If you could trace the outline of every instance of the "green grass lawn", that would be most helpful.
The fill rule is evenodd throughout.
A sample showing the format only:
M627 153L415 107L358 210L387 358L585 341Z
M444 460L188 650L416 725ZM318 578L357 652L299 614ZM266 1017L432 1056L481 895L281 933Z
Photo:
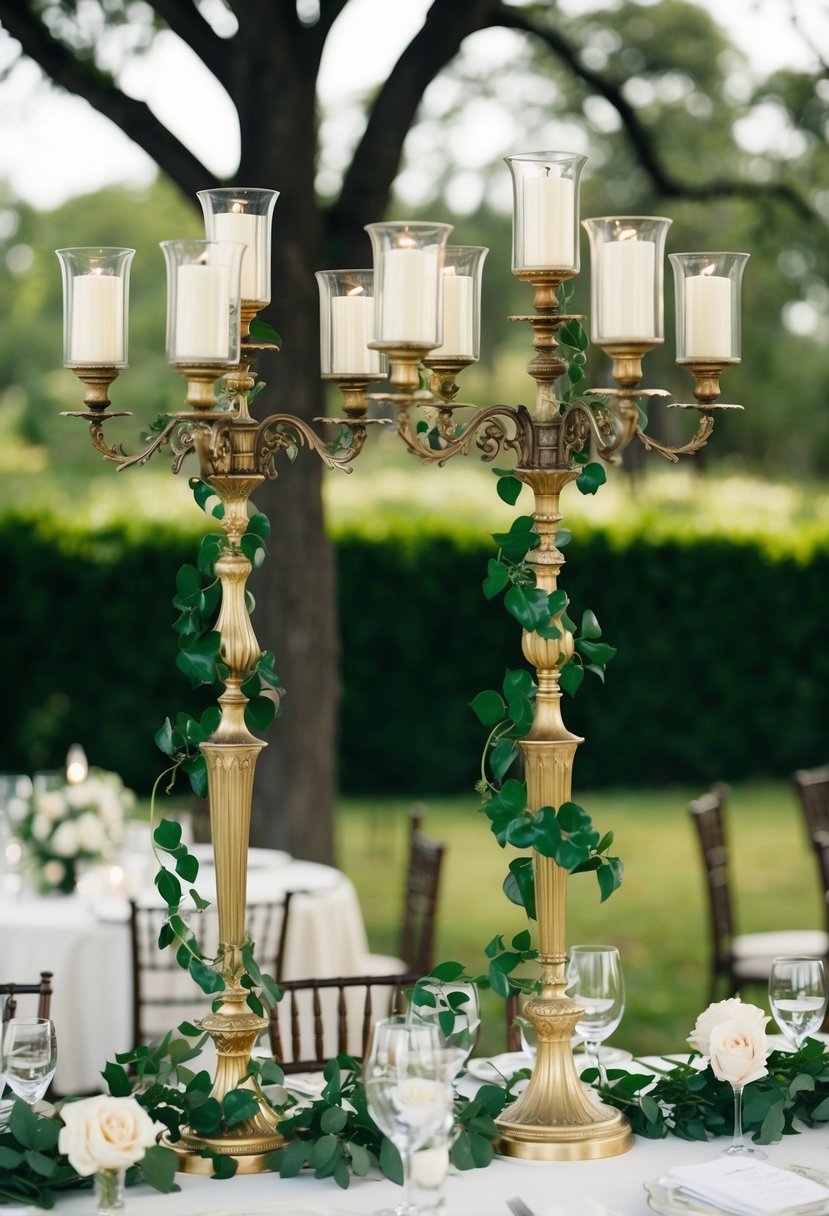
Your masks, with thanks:
M702 790L678 789L632 793L576 794L599 829L615 831L615 847L626 868L624 886L602 905L593 875L574 876L569 883L567 942L607 942L620 948L626 978L627 1012L613 1041L638 1053L680 1050L698 1012L708 1003L708 926L703 875L686 803ZM787 783L735 786L727 809L736 920L740 932L823 926L822 898L798 808ZM437 959L458 959L474 970L484 968L483 946L497 933L515 933L526 924L521 910L508 903L500 890L507 862L472 797L428 801L425 828L448 844L442 883L437 942ZM396 953L408 828L408 801L344 800L338 819L338 861L357 886L373 950ZM504 1025L499 1001L488 996L480 1050L491 1052L504 1049ZM765 994L760 989L745 995L767 1007Z

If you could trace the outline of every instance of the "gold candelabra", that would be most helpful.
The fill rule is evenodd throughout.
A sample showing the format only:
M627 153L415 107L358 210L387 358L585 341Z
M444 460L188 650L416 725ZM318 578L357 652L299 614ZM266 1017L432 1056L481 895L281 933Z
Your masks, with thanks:
M564 560L556 545L561 491L579 475L579 458L592 449L600 459L615 463L634 438L673 462L708 442L718 410L742 408L720 402L719 373L739 360L738 295L745 254L671 254L677 282L678 361L692 374L694 401L677 407L698 411L698 425L690 441L674 446L653 440L640 426L639 398L669 394L641 387L643 356L662 342L661 254L669 221L648 216L585 221L593 245L594 342L611 357L614 388L583 390L577 399L558 393L557 383L568 368L559 353L558 331L582 319L562 311L560 286L578 272L576 185L584 158L567 153L536 153L510 159L516 193L513 271L534 288L533 315L509 318L532 326L534 354L527 368L536 385L534 408L498 404L480 409L459 425L457 376L478 357L480 272L486 249L446 245L449 226L424 222L368 225L375 252L375 284L369 271L320 271L322 375L341 391L343 417L314 420L342 428L334 444L302 419L280 412L259 421L250 414L255 356L270 344L250 336L251 322L269 299L267 228L275 192L231 189L203 192L210 242L168 242L168 357L187 380L186 410L172 413L145 448L133 456L106 440L110 388L125 360L125 345L106 328L111 291L95 275L128 274L130 250L63 250L66 360L85 385L83 417L99 454L122 469L143 463L169 445L174 472L193 451L204 479L223 501L228 545L215 565L222 593L217 629L226 670L219 727L201 747L206 760L219 918L219 970L225 985L217 1011L201 1021L219 1055L211 1096L219 1100L241 1084L259 1093L247 1069L253 1043L267 1023L246 1006L247 990L242 986L247 856L255 763L264 743L245 726L243 683L261 655L244 600L251 564L240 546L247 527L249 497L266 478L276 476L275 458L284 450L306 445L330 467L349 471L366 442L372 397L393 404L400 440L423 462L440 464L475 449L485 462L506 451L515 456L515 476L534 491L533 527L540 541L527 558L538 588L553 595ZM628 1122L579 1081L569 1044L583 1010L566 992L566 871L551 858L533 853L541 972L540 991L524 1007L537 1032L538 1053L529 1086L499 1119L501 1153L535 1159L583 1159L618 1155L632 1143ZM570 801L574 756L581 741L562 721L559 673L575 649L573 636L558 611L544 633L523 630L522 649L537 678L533 726L521 742L530 812ZM184 1171L209 1172L203 1149L233 1155L242 1173L262 1170L268 1153L281 1144L277 1117L261 1095L257 1116L212 1138L184 1129L176 1147ZM245 269L228 329L227 277L232 262L238 284L243 249L255 255ZM427 438L411 415L425 405L432 416ZM73 311L73 289L86 301L95 325ZM373 392L386 375L381 356L388 360L390 391ZM214 381L224 376L224 403L216 403ZM423 367L429 371L430 389L420 389ZM441 299L446 314L441 344Z

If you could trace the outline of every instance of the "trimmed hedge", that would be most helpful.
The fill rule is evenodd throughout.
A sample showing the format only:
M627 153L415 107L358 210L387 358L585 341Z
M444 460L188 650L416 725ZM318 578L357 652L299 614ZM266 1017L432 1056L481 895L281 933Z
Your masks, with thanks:
M563 579L576 618L586 606L596 611L608 640L619 647L604 689L589 676L575 700L564 698L567 724L588 739L577 755L576 786L643 785L780 775L829 760L829 647L826 642L826 589L829 585L829 548L816 548L807 563L755 543L701 537L657 543L590 528L573 538ZM42 521L0 518L5 574L0 610L6 676L0 732L0 771L58 767L70 741L82 740L98 765L119 771L129 785L146 793L162 765L151 738L167 711L194 705L194 694L174 666L171 599L177 566L193 557L197 539L181 532L111 528L91 535L67 534ZM383 538L348 529L337 536L343 684L341 783L346 793L424 795L469 789L475 782L483 733L467 704L479 690L499 686L504 667L520 664L520 629L499 603L487 604L479 588L492 547L485 535L435 532L410 524ZM279 639L268 639L279 659Z

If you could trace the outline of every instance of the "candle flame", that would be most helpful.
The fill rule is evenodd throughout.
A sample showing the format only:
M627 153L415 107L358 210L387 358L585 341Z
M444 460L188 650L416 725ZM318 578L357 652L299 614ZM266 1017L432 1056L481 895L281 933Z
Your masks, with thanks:
M456 276L456 270L455 266L445 266L443 269L443 276Z
M361 285L357 285L347 292L347 296L352 297L358 296L364 294L364 289Z
M406 234L402 234L398 237L397 246L400 248L414 248L417 243L415 239Z
M636 228L628 227L618 230L614 237L615 240L624 241L636 240L638 235Z
M79 784L87 780L89 769L87 758L81 744L72 744L69 749L66 760L66 779L69 784Z
M711 263L701 269L700 274L707 276L713 275L716 268L715 264Z
M232 204L230 209L232 213L238 214L244 212L244 204L239 201L234 201Z

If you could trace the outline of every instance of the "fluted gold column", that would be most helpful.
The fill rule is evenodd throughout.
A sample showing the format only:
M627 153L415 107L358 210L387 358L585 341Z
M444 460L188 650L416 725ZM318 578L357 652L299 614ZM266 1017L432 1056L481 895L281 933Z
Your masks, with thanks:
M223 526L231 544L214 565L223 593L216 629L221 635L221 658L229 670L219 702L222 711L220 725L202 748L207 763L211 829L216 876L219 929L219 970L226 985L219 1008L201 1020L201 1027L212 1037L217 1050L217 1063L211 1095L221 1103L227 1093L242 1086L256 1092L255 1082L244 1079L254 1042L268 1022L246 1006L247 992L239 982L243 969L241 949L245 941L247 859L255 762L265 743L250 732L243 717L247 699L240 687L261 652L245 604L245 586L252 568L239 543L247 527L247 501L263 477L227 474L207 478L224 502ZM214 1137L202 1137L185 1129L174 1148L181 1153L181 1170L194 1173L212 1173L212 1162L198 1154L206 1146L236 1159L240 1174L264 1170L266 1155L285 1142L276 1129L277 1119L268 1106L260 1102L259 1114Z
M534 867L542 993L526 1002L523 1012L536 1029L538 1048L533 1074L526 1090L499 1118L499 1151L510 1156L541 1160L588 1159L618 1155L631 1147L632 1139L627 1122L617 1110L601 1105L577 1076L571 1049L571 1036L583 1010L565 994L565 935L567 872L549 858L534 853ZM573 759L581 739L566 729L560 709L559 662L573 654L573 636L558 622L562 637L548 640L524 630L522 645L524 656L536 668L538 688L533 728L520 744L524 755L529 808L535 812L544 806L559 807L571 797ZM536 574L537 585L549 593L556 589L558 574L564 560L554 541L560 520L559 497L564 486L578 475L578 469L518 469L514 474L533 489L535 497L534 526L541 544L527 557Z

